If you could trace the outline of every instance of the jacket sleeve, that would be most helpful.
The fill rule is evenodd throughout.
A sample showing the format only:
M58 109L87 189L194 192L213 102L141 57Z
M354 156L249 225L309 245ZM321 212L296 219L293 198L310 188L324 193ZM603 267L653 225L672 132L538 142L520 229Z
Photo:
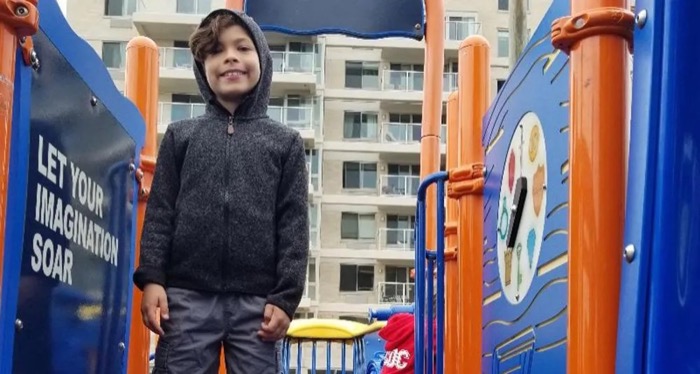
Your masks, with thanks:
M166 266L168 262L174 228L175 206L180 183L175 143L172 131L168 129L162 141L159 151L153 180L147 204L141 240L141 247L139 265L134 274L133 281L138 288L142 290L148 283L155 283L166 287Z
M275 287L268 296L268 303L278 306L292 319L303 295L305 284L309 248L308 173L306 169L306 158L302 138L298 133L293 139L286 158L283 162L283 170L278 191L276 212L277 226L276 240L277 244L277 282Z

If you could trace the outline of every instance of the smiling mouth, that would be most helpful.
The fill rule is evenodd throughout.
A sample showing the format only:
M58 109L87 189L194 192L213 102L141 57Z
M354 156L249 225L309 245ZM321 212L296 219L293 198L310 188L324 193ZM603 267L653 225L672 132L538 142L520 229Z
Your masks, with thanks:
M221 77L232 78L238 77L242 76L246 74L244 71L240 70L227 70L220 75Z

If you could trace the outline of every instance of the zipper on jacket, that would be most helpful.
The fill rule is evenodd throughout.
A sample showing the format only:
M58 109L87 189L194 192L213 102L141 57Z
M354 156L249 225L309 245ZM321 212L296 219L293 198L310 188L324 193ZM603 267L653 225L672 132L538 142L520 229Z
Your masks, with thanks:
M222 291L226 291L226 256L231 246L230 217L230 201L231 197L230 190L231 185L230 180L230 150L234 129L233 125L234 121L234 116L229 116L227 128L227 134L225 154L225 167L224 186L225 194L224 217L226 240L225 244L221 250L220 274L222 285Z
M234 132L233 122L233 118L232 116L228 118L230 119L229 120L227 129L227 133L230 137Z

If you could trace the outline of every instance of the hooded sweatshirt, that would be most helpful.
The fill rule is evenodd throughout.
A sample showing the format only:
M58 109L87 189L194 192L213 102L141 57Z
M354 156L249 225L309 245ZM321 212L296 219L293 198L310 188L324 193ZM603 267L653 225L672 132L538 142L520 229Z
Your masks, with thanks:
M259 82L244 99L233 114L219 104L209 86L202 65L195 63L194 72L199 89L206 103L205 115L176 122L169 126L162 140L146 212L141 244L140 264L134 275L134 283L141 289L150 283L215 293L244 293L261 295L292 317L303 295L309 247L308 200L308 180L303 140L298 132L269 118L267 113L272 77L272 59L268 45L260 28L249 16L220 8L209 14L199 26L205 25L217 14L229 12L239 17L247 27L259 55L261 72ZM230 135L227 129L232 123L234 130Z

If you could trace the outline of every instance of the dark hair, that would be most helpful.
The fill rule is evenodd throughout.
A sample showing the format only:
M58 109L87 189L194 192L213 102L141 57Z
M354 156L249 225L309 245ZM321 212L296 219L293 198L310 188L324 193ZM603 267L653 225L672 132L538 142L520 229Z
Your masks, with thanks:
M247 31L246 25L235 15L228 13L224 13L216 16L208 23L197 29L191 36L189 42L190 49L196 61L202 63L207 56L216 52L218 48L220 34L228 28L236 25L241 26Z

